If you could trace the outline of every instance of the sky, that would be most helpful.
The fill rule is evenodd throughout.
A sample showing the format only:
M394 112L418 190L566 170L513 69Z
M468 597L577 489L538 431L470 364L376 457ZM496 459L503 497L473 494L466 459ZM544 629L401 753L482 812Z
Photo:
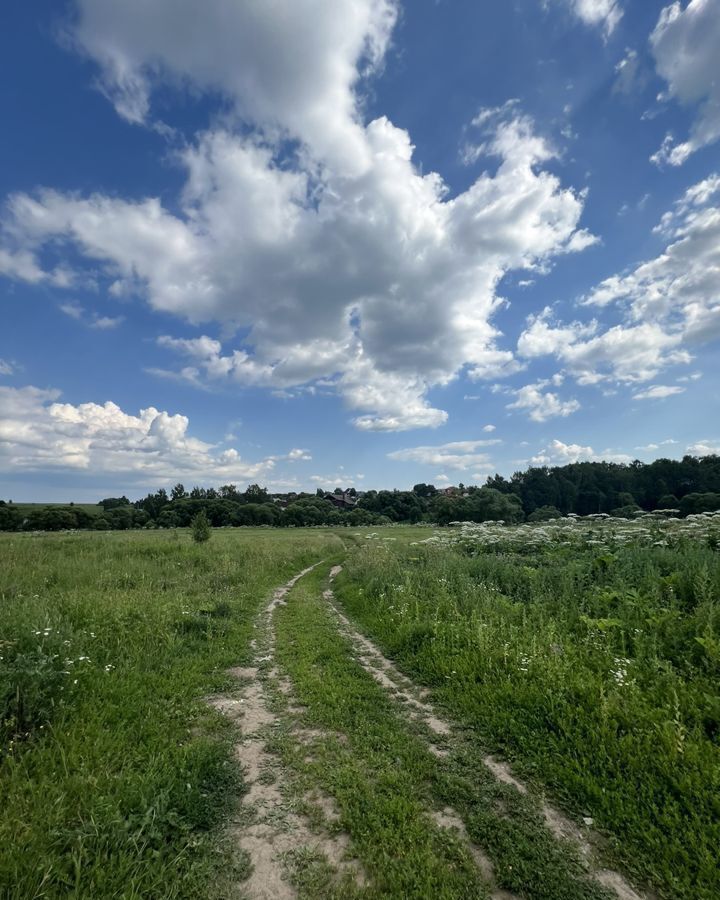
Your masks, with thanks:
M720 453L720 0L510 0L506 3L374 0L38 0L3 8L0 44L0 496L18 501L93 501L122 493L135 498L160 487L260 483L275 491L484 483L488 475L582 460L630 461Z

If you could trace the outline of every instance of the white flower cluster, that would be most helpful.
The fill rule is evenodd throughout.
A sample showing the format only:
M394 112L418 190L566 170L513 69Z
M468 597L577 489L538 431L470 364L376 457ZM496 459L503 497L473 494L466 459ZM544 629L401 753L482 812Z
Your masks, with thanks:
M673 509L643 514L633 519L598 514L582 517L573 514L546 522L534 524L509 525L502 521L490 521L482 523L453 522L449 530L437 531L430 537L414 544L439 545L470 543L490 546L497 545L537 548L550 544L581 547L608 548L622 544L663 547L672 546L682 539L705 542L713 533L720 535L720 511L691 515L684 519L675 518Z

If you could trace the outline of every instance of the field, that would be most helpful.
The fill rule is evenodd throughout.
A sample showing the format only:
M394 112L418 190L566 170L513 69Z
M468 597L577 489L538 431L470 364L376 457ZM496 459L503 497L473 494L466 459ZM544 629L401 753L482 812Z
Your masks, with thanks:
M187 531L0 535L0 896L4 898L368 897L560 900L649 897L707 900L720 896L717 849L720 844L720 518L700 515L683 521L647 517L635 523L598 518L529 526L397 527L356 532L346 529L219 529L207 544L193 545Z
M13 503L12 506L25 514L35 511L50 508L66 508L71 507L82 510L91 515L99 516L103 511L103 507L96 503L62 503L58 502L54 503Z

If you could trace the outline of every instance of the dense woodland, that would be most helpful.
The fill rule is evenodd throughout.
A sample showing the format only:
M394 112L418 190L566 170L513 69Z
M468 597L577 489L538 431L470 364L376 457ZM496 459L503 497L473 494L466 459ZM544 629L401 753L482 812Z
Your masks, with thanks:
M582 515L604 513L626 517L657 509L674 510L681 516L720 509L720 456L698 457L686 456L681 460L660 459L648 465L638 461L629 464L582 462L560 467L533 467L508 479L496 474L482 486L466 485L440 489L430 484L418 484L410 491L347 491L274 494L255 484L240 492L233 484L215 488L193 487L189 492L179 483L169 493L163 488L132 503L126 496L102 499L96 506L19 504L0 500L0 531L28 530L168 528L187 527L195 515L203 509L213 527L261 525L282 527L324 525L364 526L377 524L426 522L441 525L456 521L540 522L571 513Z

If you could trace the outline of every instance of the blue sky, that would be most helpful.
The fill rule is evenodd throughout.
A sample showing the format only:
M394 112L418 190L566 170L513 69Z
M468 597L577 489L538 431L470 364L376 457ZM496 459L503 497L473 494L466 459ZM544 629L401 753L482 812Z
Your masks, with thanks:
M278 0L264 4L213 0L79 0L63 3L10 4L0 31L0 104L4 125L0 149L0 495L18 500L94 500L117 492L137 496L169 484L263 483L275 490L480 483L493 472L601 458L623 461L720 452L718 345L720 341L720 0L668 4L627 0L515 0L509 3L451 3L446 0Z

